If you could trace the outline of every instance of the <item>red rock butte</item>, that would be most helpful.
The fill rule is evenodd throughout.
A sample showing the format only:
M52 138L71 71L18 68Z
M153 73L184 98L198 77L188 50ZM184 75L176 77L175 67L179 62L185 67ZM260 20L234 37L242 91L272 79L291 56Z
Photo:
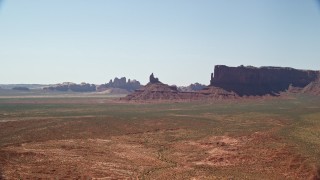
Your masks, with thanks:
M170 86L159 81L159 79L154 77L153 72L150 76L150 82L145 86L135 91L134 93L130 94L121 100L147 101L145 100L190 100L223 99L232 99L250 96L264 96L266 95L277 96L282 92L287 91L291 87L298 88L301 93L319 94L320 90L319 84L320 80L319 71L307 70L301 70L285 67L272 67L270 66L257 68L252 66L246 66L230 67L223 65L217 65L211 75L210 85L199 91L193 92L179 92L176 86Z
M283 91L287 90L290 85L296 87L302 88L306 86L317 79L319 75L319 71L305 70L301 70L285 67L272 67L270 66L257 68L257 67L248 66L230 67L223 65L216 65L214 71L214 77L211 78L210 86L220 87L228 91L233 91L241 96L246 95L262 95L269 94L273 95Z

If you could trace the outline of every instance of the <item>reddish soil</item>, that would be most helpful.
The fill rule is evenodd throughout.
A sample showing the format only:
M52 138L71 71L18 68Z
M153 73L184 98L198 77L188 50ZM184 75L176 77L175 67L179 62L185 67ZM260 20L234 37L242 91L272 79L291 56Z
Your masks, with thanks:
M284 179L295 179L316 178L318 169L314 166L311 166L306 158L298 154L293 153L292 148L281 143L281 140L272 136L272 132L265 132L255 133L249 136L232 137L228 136L211 136L196 140L184 140L176 142L165 142L163 138L164 133L172 133L178 137L188 132L181 129L175 130L163 131L158 131L135 134L130 134L122 136L114 136L107 139L85 139L51 140L43 142L35 142L25 143L15 146L8 146L1 149L0 155L3 177L6 179L33 179L37 178L48 179L52 178L65 179L69 179L73 178L80 179L96 178L117 179L177 179L188 178L201 179L205 177L210 179L221 178L233 178L224 172L231 170L237 170L249 174L257 174L257 177ZM216 173L212 173L210 169L215 169ZM148 140L153 142L147 143ZM223 170L224 174L220 174Z

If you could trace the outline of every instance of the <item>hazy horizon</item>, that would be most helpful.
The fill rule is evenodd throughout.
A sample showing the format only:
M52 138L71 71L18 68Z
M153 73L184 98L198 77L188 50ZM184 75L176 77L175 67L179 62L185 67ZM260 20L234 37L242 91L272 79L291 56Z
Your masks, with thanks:
M11 0L0 0L0 84L52 84L66 82L103 84L116 77L124 77L137 80L146 85L151 72L165 84L187 85L197 82L208 85L215 65L221 64L231 66L247 65L258 66L277 66L316 70L320 69L320 10L317 0L302 1L298 0L287 0L281 1L273 0L215 1L211 0L195 1L187 0L165 1L111 1L97 0L93 1L69 0L42 1L36 0L25 1Z

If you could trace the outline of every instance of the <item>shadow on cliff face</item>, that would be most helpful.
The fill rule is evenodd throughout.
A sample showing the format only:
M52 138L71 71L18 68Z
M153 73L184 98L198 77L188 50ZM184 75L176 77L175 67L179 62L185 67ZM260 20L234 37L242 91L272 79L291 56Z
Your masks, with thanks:
M290 86L302 88L306 86L317 79L319 72L311 70L302 70L290 68L282 67L271 67L271 66L256 68L258 67L246 66L230 67L222 65L216 65L214 72L214 77L211 73L211 78L210 85L218 87L224 89L228 91L232 91L236 93L240 96L260 96L269 94L275 96L276 96L281 92L286 91Z
M278 96L280 92L286 91L289 88L290 84L281 84L265 85L247 84L248 85L240 84L215 84L214 86L222 88L228 91L232 91L239 95L240 96L261 96L265 95Z

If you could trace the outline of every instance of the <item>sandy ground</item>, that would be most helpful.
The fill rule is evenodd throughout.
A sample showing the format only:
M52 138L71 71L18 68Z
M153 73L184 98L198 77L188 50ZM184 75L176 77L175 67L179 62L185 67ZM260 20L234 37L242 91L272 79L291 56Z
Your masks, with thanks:
M173 143L162 143L161 134L168 133L165 131L159 131L155 132L151 132L121 136L115 136L108 139L83 139L53 140L42 142L36 142L24 143L19 145L6 147L1 149L2 175L4 179L34 179L41 178L48 179L52 178L63 179L175 179L202 179L206 177L210 179L228 178L233 179L233 173L227 174L225 172L236 170L251 174L256 174L263 179L269 179L266 177L276 177L280 179L298 179L311 178L316 171L315 167L309 165L306 158L300 155L293 153L290 148L273 137L270 132L258 132L248 136L237 137L221 136L212 136L196 140L183 140ZM179 129L170 131L178 136L183 133L188 133L183 130ZM260 146L268 147L263 149L259 149ZM253 144L260 144L254 147ZM264 145L269 143L269 147ZM147 143L148 140L153 142Z
M310 111L308 119L313 118L317 121L319 109L318 104L314 103L307 107L295 105L295 100L291 103L274 108L275 104L265 106L270 110L260 109L251 110L257 104L251 105L243 104L244 108L232 111L229 107L238 108L230 105L237 102L227 102L221 106L213 106L214 102L201 108L202 104L166 104L157 106L137 105L129 104L114 106L113 100L92 98L64 99L14 99L10 101L2 101L1 107L7 108L0 113L0 179L190 179L194 180L203 179L320 179L320 169L308 153L297 149L299 145L289 141L290 135L282 137L280 131L291 132L287 128L293 126L301 127L296 122L278 112L285 110L284 114L295 112L299 115L304 111ZM318 140L317 130L311 129L320 127L311 125L306 129L314 133L314 142ZM42 105L53 104L54 107L41 109ZM277 116L271 113L276 112L281 114Z

